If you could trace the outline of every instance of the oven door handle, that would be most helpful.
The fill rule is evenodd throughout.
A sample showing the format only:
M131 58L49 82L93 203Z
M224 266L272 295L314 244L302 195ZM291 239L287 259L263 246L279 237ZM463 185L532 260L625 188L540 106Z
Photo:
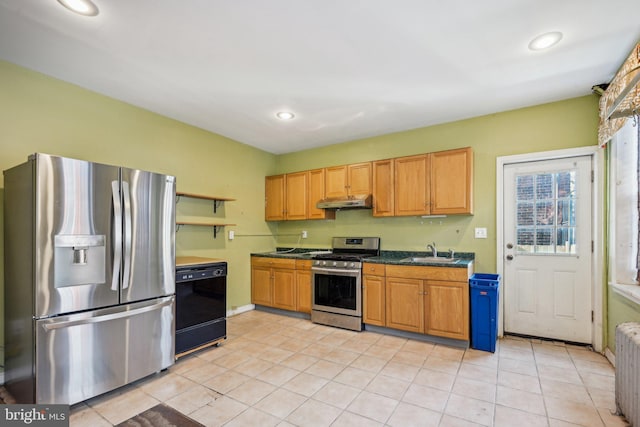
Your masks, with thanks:
M333 273L346 274L356 276L360 274L360 270L337 269L335 269L312 268L312 272L322 273L329 274Z

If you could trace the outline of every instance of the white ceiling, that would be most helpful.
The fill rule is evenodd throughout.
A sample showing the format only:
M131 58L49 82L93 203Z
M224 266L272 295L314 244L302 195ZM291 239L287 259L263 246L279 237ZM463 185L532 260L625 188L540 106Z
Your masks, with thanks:
M93 0L100 10L98 17L83 17L67 11L55 0L0 0L0 58L273 153L284 153L589 94L593 85L609 81L640 37L640 0L191 0ZM562 43L547 51L535 52L526 49L531 38L546 31L563 31ZM296 113L295 120L284 122L275 118L276 111L290 110Z

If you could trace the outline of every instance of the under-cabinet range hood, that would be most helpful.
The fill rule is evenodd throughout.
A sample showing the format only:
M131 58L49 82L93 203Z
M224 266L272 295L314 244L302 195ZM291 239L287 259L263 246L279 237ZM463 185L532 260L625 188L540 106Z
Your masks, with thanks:
M324 209L372 209L372 195L358 195L342 197L326 198L317 203L317 208Z

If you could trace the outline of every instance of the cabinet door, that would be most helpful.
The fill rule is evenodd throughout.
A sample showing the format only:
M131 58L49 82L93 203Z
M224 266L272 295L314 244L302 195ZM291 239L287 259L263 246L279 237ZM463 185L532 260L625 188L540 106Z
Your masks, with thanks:
M424 306L425 320L425 331L427 334L463 340L469 340L469 303L468 284L465 282L452 282L427 280L425 284Z
M268 176L265 180L265 221L279 221L285 219L285 175L277 175L275 176Z
M295 274L295 270L291 269L283 269L275 268L272 270L273 274L273 307L289 310L296 310L296 297Z
M430 201L429 168L429 155L414 156L398 158L394 160L395 176L395 214L399 216L418 215L426 215L430 213L429 205Z
M385 326L385 278L380 276L363 275L363 319L364 323L381 326Z
M325 168L325 194L327 198L342 197L347 197L347 166L337 166L333 167Z
M394 159L380 160L373 163L373 216L381 217L394 215Z
M309 171L307 198L308 207L307 210L307 215L308 219L335 219L335 210L320 209L316 207L317 203L321 200L325 198L325 169L317 169Z
M296 270L297 303L297 311L307 313L311 312L311 270Z
M271 268L261 267L253 267L252 270L251 297L251 303L261 305L272 306L273 302L272 273Z
M471 148L467 148L431 153L431 214L473 214L473 152Z
M304 171L305 172L290 173L285 176L286 180L285 188L286 192L285 202L286 206L285 215L285 219L290 220L305 220L307 217L307 198L308 176L308 172Z
M423 333L424 329L423 288L423 281L418 279L413 279L386 277L386 326L389 327L414 332Z
M347 187L349 195L368 195L372 193L372 173L371 171L372 167L371 162L361 163L348 165L348 178Z

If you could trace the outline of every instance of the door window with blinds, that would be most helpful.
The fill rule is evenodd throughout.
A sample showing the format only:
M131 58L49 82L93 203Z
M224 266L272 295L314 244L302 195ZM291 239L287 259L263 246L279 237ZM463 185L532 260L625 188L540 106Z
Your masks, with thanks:
M611 152L610 206L610 219L611 231L610 236L611 260L610 265L613 282L620 284L638 284L639 256L638 252L639 240L639 193L638 177L639 159L638 150L640 126L636 117L635 121L631 119L612 137Z
M576 170L564 170L547 173L525 174L516 177L516 251L520 254L537 254L572 255L576 254L576 217L575 213L576 199Z

